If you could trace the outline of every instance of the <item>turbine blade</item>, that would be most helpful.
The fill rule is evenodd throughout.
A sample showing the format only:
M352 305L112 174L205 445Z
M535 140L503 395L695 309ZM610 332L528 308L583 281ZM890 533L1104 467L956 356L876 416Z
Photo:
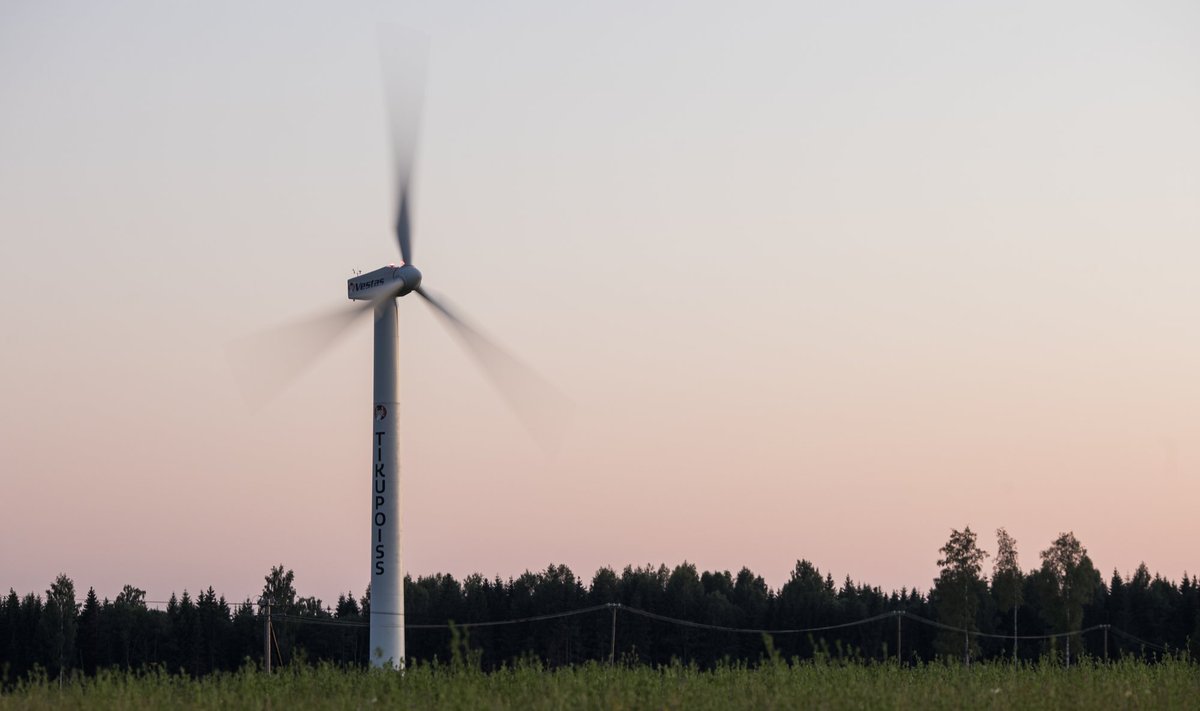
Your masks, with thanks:
M316 362L338 339L353 322L365 314L373 312L375 306L388 298L395 298L396 292L383 294L372 300L355 301L351 306L339 308L268 329L234 341L227 348L227 356L239 386L248 401L259 406L278 396L289 384L298 378Z
M457 337L533 436L547 449L553 449L561 439L570 403L567 398L533 369L513 356L455 313L441 297L435 297L422 287L415 290L436 312L453 335Z
M411 224L408 207L408 186L405 185L399 199L395 228L403 264L411 264Z
M396 197L394 226L403 263L412 264L412 236L410 199L412 194L413 174L428 59L428 39L417 32L382 24L379 30L379 45L388 128L391 144Z

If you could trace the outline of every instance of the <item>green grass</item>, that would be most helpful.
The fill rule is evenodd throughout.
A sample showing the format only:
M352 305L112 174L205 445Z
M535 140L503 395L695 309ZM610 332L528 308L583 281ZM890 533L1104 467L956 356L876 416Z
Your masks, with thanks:
M968 667L934 664L903 669L887 664L769 663L754 669L729 667L706 672L680 665L663 668L584 666L546 671L530 663L491 673L449 667L421 666L402 674L323 667L289 669L269 677L251 669L194 680L158 672L131 674L109 672L60 684L41 677L0 695L0 709L67 709L254 708L272 709L433 708L464 709L620 709L923 708L1091 708L1200 709L1200 664L1171 659L1158 665L1127 661L1112 664L1084 663L1068 669L1048 663L1034 665L980 664Z

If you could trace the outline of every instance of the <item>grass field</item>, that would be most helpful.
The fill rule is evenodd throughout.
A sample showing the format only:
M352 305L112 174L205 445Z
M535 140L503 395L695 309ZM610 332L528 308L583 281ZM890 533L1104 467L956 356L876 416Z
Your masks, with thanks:
M311 709L390 708L602 709L939 708L1091 708L1200 709L1200 665L1179 660L1150 664L1129 661L1112 664L1085 663L1066 669L1059 665L978 664L971 667L930 665L900 669L893 665L787 664L776 662L753 668L723 668L708 672L677 665L661 669L591 665L547 671L530 664L491 673L424 665L400 674L323 667L286 670L269 677L252 670L195 680L163 673L130 674L112 673L65 683L44 679L26 683L0 696L0 709L306 708Z

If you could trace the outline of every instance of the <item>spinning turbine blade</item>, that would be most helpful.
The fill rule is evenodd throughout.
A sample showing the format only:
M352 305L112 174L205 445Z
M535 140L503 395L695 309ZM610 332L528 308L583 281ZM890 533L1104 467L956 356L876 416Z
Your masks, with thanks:
M323 355L355 320L374 311L375 306L398 295L398 289L369 300L358 301L347 307L342 307L262 331L236 341L227 348L229 359L240 387L248 401L261 405L277 396Z
M395 230L403 262L408 265L412 263L410 198L412 190L412 176L423 100L428 51L428 40L416 32L383 25L379 31L379 41L389 133L392 146L396 201L395 206Z
M234 342L227 348L230 363L243 394L250 403L259 406L279 395L289 383L296 379L325 352L363 311L356 305L351 308L340 308L262 331Z
M530 367L517 359L465 321L446 305L442 298L433 296L422 287L415 290L436 312L454 335L458 338L525 425L544 447L551 448L560 440L565 422L563 416L569 409L570 403L561 393Z
M401 194L399 199L395 229L402 257L402 263L411 265L411 224L408 207L408 198L407 185Z

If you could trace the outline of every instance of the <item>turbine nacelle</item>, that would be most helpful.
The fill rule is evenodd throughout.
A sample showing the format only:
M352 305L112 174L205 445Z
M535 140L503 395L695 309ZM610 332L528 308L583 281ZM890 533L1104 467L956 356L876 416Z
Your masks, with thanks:
M397 266L391 265L364 274L358 275L348 280L348 298L352 300L373 300L384 297L388 294L395 296L404 296L420 287L422 275L416 267L406 264Z

